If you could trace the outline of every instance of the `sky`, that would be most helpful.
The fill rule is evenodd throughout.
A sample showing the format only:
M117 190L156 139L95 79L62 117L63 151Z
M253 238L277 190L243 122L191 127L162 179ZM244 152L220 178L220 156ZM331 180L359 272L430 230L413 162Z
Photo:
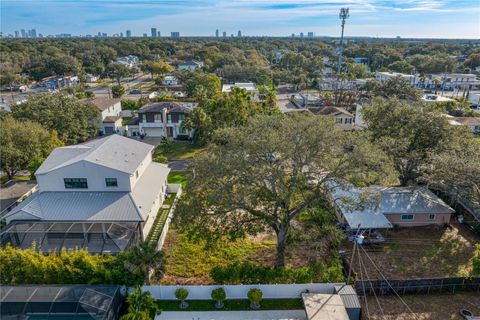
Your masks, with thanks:
M150 34L150 28L155 27L165 36L176 30L183 36L213 36L216 29L229 35L241 30L243 35L252 36L287 36L293 34L314 32L316 36L338 36L340 32L339 9L347 6L350 10L350 16L346 23L345 36L437 38L463 38L480 39L480 0L316 0L189 0L0 0L0 29L5 34L13 34L15 30L36 28L37 33L48 34L70 33L74 35L96 34L100 31L110 35L131 30L134 36L140 36L144 33Z

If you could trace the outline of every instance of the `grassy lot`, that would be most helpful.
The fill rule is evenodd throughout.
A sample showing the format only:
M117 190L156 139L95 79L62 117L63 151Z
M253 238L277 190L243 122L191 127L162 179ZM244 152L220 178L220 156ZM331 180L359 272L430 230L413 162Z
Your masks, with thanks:
M183 189L184 188L185 188L187 182L186 173L184 172L170 172L167 178L167 182L170 183L177 184L181 184Z
M398 231L387 231L381 232L388 241L381 245L364 245L364 249L388 279L432 278L466 276L470 276L472 272L472 264L470 260L474 252L474 244L480 241L479 237L475 235L463 225L457 225L448 230L442 227L432 227L404 228ZM380 275L362 252L362 261L367 266L370 279L381 279ZM353 270L359 275L359 260L357 255L353 263ZM350 251L353 244L349 243L344 248ZM350 260L351 250L346 257Z
M187 300L189 307L185 310L179 309L179 300L159 300L158 304L163 311L234 311L251 310L249 300L228 300L224 302L224 308L220 310L215 308L215 302L210 300ZM300 310L304 309L302 299L265 299L260 303L262 307L258 310Z
M467 309L474 313L474 315L480 315L480 295L476 292L460 292L462 293L450 294L426 295L418 295L402 296L402 298L413 311L415 315L409 312L399 299L393 296L383 296L379 298L381 308L385 313L385 317L382 313L374 297L368 297L367 300L370 316L368 319L375 320L434 320L438 319L453 320L458 320L463 319L459 314L459 309ZM363 314L367 319L366 306L365 301L361 300Z
M195 144L191 143L187 141L176 141L171 144L171 146L168 151L163 151L160 146L155 151L165 156L170 160L185 160L192 159L196 155L203 151L205 147L201 147Z

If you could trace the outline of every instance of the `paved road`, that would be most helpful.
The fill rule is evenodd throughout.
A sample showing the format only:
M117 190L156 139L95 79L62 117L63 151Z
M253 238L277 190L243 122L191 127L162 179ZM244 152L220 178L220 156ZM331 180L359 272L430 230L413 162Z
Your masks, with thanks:
M188 164L190 163L190 160L169 160L168 162L168 166L170 167L172 171L187 171Z

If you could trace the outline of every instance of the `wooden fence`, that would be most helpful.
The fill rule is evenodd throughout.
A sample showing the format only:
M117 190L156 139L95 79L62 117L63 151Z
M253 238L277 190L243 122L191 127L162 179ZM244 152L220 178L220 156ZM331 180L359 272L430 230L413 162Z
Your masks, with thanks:
M356 281L354 286L358 295L363 295L365 289L365 295L373 295L374 291L376 295L393 295L395 290L399 295L410 294L425 294L445 292L468 291L475 291L480 292L480 277L475 278L447 278L425 279L395 280L388 280L388 282L383 280L361 281Z

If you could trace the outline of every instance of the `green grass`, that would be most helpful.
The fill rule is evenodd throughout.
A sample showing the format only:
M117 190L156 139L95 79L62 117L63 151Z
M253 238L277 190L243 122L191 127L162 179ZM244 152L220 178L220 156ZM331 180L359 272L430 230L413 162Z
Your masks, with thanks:
M203 151L204 148L186 141L175 141L169 149L168 151L161 151L157 147L158 152L165 156L170 160L185 160L192 159L196 155Z
M176 184L181 184L183 189L184 188L185 188L187 182L186 173L184 172L170 172L167 178L167 182L169 183Z
M251 310L249 300L228 300L224 302L224 308L219 310L215 308L215 302L211 300L187 300L189 307L185 310L180 309L179 306L180 302L177 300L158 300L158 304L163 311L238 311ZM299 299L265 299L260 303L262 307L258 310L304 310L302 299L298 298Z
M164 201L162 205L168 205L168 208L160 208L157 214L156 218L148 235L146 240L147 242L156 244L160 237L164 226L169 214L170 208L177 194L168 194L167 198Z
M14 176L13 180L26 181L32 180L30 178L30 177L31 176ZM9 181L7 176L5 175L0 178L0 183L3 184L4 184Z

